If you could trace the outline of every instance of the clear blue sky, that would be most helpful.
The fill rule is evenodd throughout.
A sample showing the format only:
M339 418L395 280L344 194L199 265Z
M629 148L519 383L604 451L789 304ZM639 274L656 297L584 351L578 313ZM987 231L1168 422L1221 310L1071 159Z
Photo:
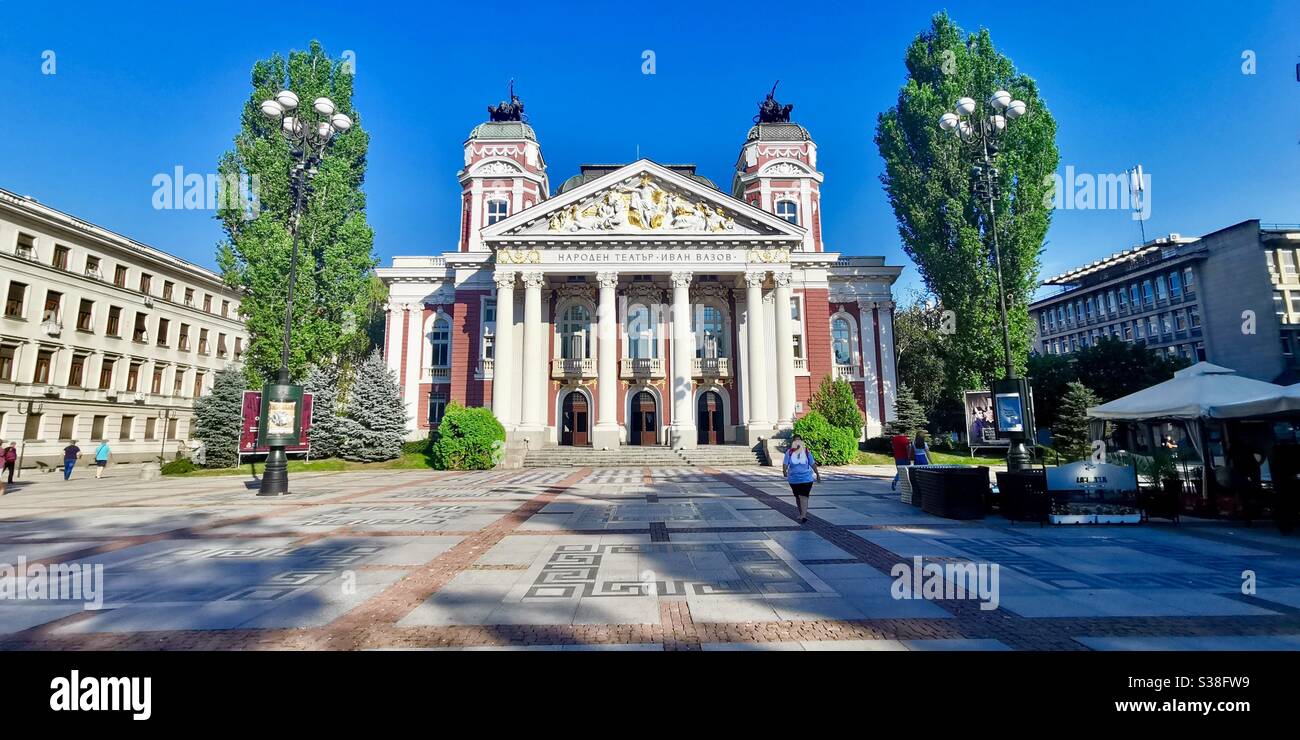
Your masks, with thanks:
M1202 234L1249 218L1300 223L1300 2L887 3L727 2L678 5L593 3L278 3L260 5L100 3L51 4L0 1L0 185L209 267L221 230L208 212L153 210L151 178L179 167L207 174L230 145L254 60L320 40L332 55L351 49L357 57L356 105L372 139L366 188L377 251L386 264L392 255L434 253L455 247L462 140L514 77L542 143L554 187L585 162L627 162L640 154L664 162L692 162L725 189L757 103L778 77L781 95L819 143L826 244L846 254L878 254L911 267L898 245L895 222L877 178L882 166L872 140L876 114L893 103L904 77L903 50L934 12L945 7L966 30L987 26L1001 50L1037 81L1058 125L1062 163L1088 173L1116 173L1139 162L1152 177L1152 214L1146 234ZM1045 245L1044 276L1103 256L1138 241L1138 224L1122 211L1058 211ZM641 74L641 52L657 53L657 75ZM1255 51L1259 73L1242 75L1242 51ZM41 74L43 51L56 52L57 75ZM915 285L915 270L907 269L902 287Z

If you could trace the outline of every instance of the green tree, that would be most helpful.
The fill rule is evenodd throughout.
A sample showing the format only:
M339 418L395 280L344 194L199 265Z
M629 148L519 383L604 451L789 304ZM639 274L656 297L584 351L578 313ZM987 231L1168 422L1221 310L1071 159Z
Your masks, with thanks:
M255 62L252 71L252 90L242 109L242 128L218 166L225 184L246 175L255 186L256 208L242 207L223 194L218 215L227 237L218 245L217 262L228 284L245 292L239 309L251 337L245 359L249 380L256 385L274 376L279 367L291 250L290 148L280 133L280 123L267 119L258 107L281 89L292 89L306 108L316 97L329 97L355 124L349 131L337 136L318 169L299 229L300 243L289 368L296 380L314 363L359 358L371 346L367 330L373 322L375 302L373 233L366 220L366 199L362 190L367 162L368 137L352 104L353 78L340 61L330 58L316 41L306 50Z
M847 464L853 461L858 450L857 438L849 429L832 425L822 414L816 411L811 411L795 421L792 431L802 437L819 465L838 465Z
M394 459L400 456L408 417L394 373L388 368L379 351L375 350L357 366L355 378L349 390L345 417L341 420L340 429L342 436L340 454L346 460L370 462Z
M1065 394L1071 381L1085 382L1096 394L1100 403L1108 402L1172 378L1175 371L1187 363L1183 358L1171 358L1162 352L1112 337L1107 337L1068 355L1030 355L1027 374L1034 391L1035 419L1038 426L1051 427L1056 423Z
M1040 428L1050 428L1054 425L1062 399L1070 382L1080 380L1070 355L1034 354L1028 358L1026 375L1033 391L1034 413L1036 426Z
M863 434L864 418L850 383L844 380L833 380L829 375L824 377L818 389L810 400L810 408L822 414L831 425L849 430L853 435L855 440Z
M221 370L216 374L211 392L195 401L194 438L204 443L204 466L216 468L228 468L238 465L238 445L242 427L243 393L247 386L245 377L242 372L235 370Z
M1051 179L1060 159L1055 142L1056 125L1031 78L1017 71L1012 62L995 48L986 29L968 36L944 12L933 16L929 30L918 35L906 51L907 80L900 91L897 104L878 117L875 141L886 166L880 178L895 214L905 251L918 267L922 280L956 318L945 370L949 391L987 387L1004 363L992 244L981 230L987 219L986 207L971 192L972 155L951 134L939 130L938 118L964 96L985 100L1001 88L1027 104L1027 114L1011 123L1003 134L998 162L1000 195L994 202L1014 362L1023 369L1030 339L1027 304L1036 286L1040 254L1051 217Z
M343 425L339 412L339 392L341 384L341 375L339 367L331 363L312 366L304 384L304 391L313 394L312 424L309 436L312 458L328 458L338 456L343 435Z
M1073 380L1068 385L1065 393L1061 400L1056 423L1053 429L1053 448L1066 460L1079 460L1089 456L1091 445L1087 409L1100 403L1096 394L1084 384Z
M924 411L915 399L907 386L901 382L896 386L895 419L887 422L885 431L887 436L902 434L911 437L927 426L928 422Z
M966 388L949 385L947 358L950 351L950 333L946 333L944 310L938 302L925 300L921 294L916 293L909 304L896 309L893 321L896 350L896 369L899 382L906 385L929 417L933 418L939 414L948 398L960 398L960 392Z
M481 470L495 467L505 439L504 428L488 408L468 408L454 403L448 405L438 429L438 437L432 448L433 467L443 470Z

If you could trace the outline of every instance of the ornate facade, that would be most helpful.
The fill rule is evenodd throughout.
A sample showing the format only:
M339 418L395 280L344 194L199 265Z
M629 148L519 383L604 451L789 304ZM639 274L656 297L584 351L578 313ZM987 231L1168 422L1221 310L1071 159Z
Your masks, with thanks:
M851 380L873 436L893 414L894 362L892 284L902 270L878 257L842 257L822 243L817 144L770 96L741 148L730 195L686 165L662 164L643 159L626 165L584 165L552 195L539 142L517 99L489 110L492 120L474 128L465 144L458 248L438 256L398 257L379 273L389 287L386 358L402 385L413 439L435 427L448 402L493 408L513 444L593 446L755 444L790 428L825 375Z

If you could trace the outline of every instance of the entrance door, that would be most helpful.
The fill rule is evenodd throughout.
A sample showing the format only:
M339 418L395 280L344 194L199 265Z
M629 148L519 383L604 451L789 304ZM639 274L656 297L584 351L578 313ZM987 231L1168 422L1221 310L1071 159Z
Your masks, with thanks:
M584 446L589 445L588 408L587 399L581 392L571 392L564 398L562 413L561 445Z
M655 445L657 441L657 406L653 395L647 391L640 391L633 398L631 404L631 419L629 439L629 443L633 445Z
M705 391L700 397L697 403L697 443L713 445L724 443L724 435L723 431L724 415L722 400L719 394L714 391Z

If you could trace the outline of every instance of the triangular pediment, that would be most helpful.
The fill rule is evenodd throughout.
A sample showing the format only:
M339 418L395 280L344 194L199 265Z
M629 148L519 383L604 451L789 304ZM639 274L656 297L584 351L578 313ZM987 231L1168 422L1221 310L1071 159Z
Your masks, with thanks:
M640 160L523 211L484 229L481 234L486 243L523 237L554 239L569 236L584 238L596 237L703 238L727 237L802 240L805 230L774 215L718 191L700 182L646 160Z

